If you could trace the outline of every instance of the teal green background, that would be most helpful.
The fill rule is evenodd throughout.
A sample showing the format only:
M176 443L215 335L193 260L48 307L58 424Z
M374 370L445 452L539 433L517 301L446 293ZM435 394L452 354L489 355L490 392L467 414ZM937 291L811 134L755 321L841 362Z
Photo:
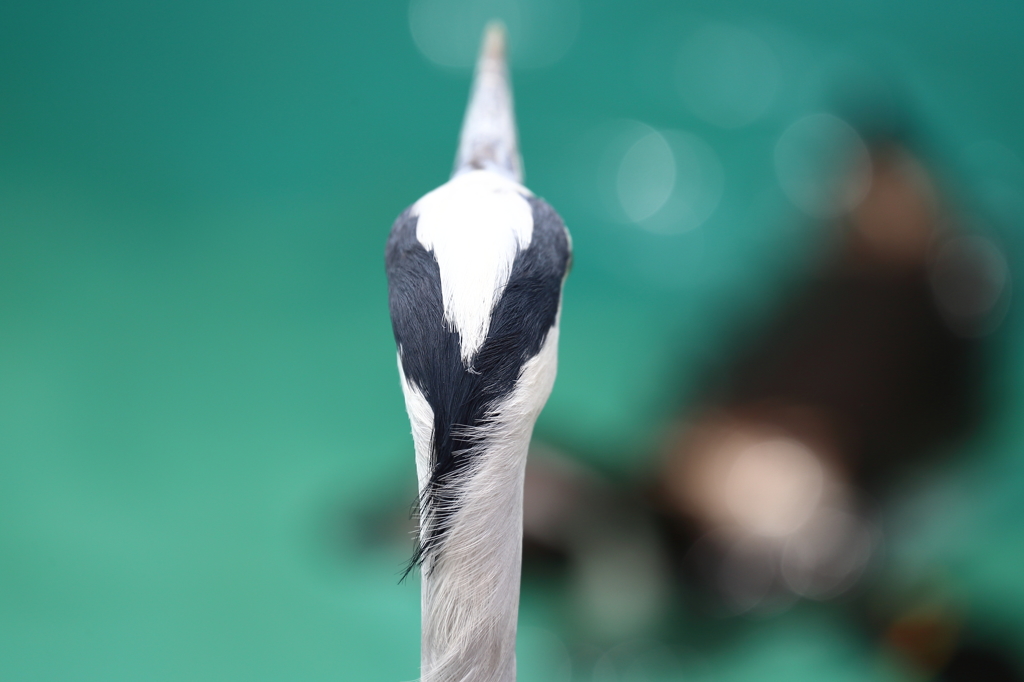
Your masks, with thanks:
M387 311L382 247L392 221L410 202L447 179L468 90L469 72L438 68L416 51L405 2L46 2L0 5L0 680L410 680L418 675L418 583L397 581L410 546L361 543L360 509L412 497L414 470ZM765 310L789 275L802 270L821 239L786 201L773 176L772 147L789 122L828 105L828 91L849 63L905 90L963 204L1004 247L1012 268L1023 253L1024 181L1010 172L971 169L962 151L980 140L1024 154L1024 6L1019 3L746 1L638 2L582 2L577 39L558 63L513 74L528 185L558 209L573 233L576 263L565 292L559 380L537 433L608 471L636 472L648 462L660 432L732 319ZM1024 427L1024 349L1015 303L991 343L999 369L990 386L998 404L991 423L963 449L970 455L922 484L924 501L939 497L891 556L897 566L938 565L982 614L990 614L1024 645ZM650 234L602 216L592 171L594 130L617 118L694 131L717 151L725 173L723 202L707 224L681 235ZM780 47L781 96L765 117L739 130L722 130L696 119L671 95L659 48L699 18L768 28ZM749 627L728 651L707 655L704 680L903 680L888 663L871 658L846 624L829 611L800 610ZM528 632L557 627L542 593L526 588L522 615L521 680L548 680L544 642Z

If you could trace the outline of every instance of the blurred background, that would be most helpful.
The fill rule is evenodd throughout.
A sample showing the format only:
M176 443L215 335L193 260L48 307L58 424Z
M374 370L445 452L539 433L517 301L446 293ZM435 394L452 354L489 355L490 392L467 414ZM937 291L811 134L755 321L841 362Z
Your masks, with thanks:
M0 680L409 680L418 677L419 579L398 580L410 555L415 472L387 310L382 247L394 217L449 176L478 40L485 21L500 16L509 29L526 184L558 209L574 235L575 265L565 291L558 384L537 426L528 479L519 665L522 681L1020 680L1024 629L1024 321L1012 288L1024 250L1024 6L1010 2L849 2L458 0L365 3L188 1L173 4L51 1L0 4Z

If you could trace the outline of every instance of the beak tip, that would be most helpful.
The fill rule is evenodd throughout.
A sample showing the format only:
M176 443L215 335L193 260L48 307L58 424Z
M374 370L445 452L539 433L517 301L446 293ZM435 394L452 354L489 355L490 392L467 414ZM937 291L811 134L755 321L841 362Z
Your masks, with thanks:
M506 32L504 24L499 21L491 21L485 28L469 102L463 124L453 177L470 170L483 169L498 173L518 182L522 182L522 163L519 155L512 94L506 59Z
M504 61L506 57L507 32L504 23L499 20L492 20L487 25L485 31L485 36L480 56L485 59L492 59Z

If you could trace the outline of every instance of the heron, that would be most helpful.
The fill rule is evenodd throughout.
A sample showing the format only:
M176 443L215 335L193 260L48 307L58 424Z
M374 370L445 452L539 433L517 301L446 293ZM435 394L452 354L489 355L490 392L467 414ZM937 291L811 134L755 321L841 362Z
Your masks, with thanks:
M412 431L419 493L417 545L410 569L419 564L421 575L421 679L425 682L513 682L516 675L515 649L522 555L524 471L534 424L552 389L556 373L562 288L571 263L571 240L564 223L551 206L524 187L503 26L492 22L485 30L461 132L454 170L449 181L421 198L398 217L390 232L385 256L390 312L397 350L399 374Z

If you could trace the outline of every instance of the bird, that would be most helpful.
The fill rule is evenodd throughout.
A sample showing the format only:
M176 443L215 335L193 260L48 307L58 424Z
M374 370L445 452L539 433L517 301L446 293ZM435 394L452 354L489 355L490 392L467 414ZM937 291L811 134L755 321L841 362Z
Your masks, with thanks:
M514 682L516 675L515 649L522 555L524 470L534 426L555 381L563 286L572 263L571 235L554 209L524 186L506 52L506 32L499 22L486 26L461 131L453 173L449 181L423 196L397 218L386 242L385 257L390 315L397 349L399 376L412 431L419 496L416 549L409 569L419 565L421 577L421 681L426 682Z

